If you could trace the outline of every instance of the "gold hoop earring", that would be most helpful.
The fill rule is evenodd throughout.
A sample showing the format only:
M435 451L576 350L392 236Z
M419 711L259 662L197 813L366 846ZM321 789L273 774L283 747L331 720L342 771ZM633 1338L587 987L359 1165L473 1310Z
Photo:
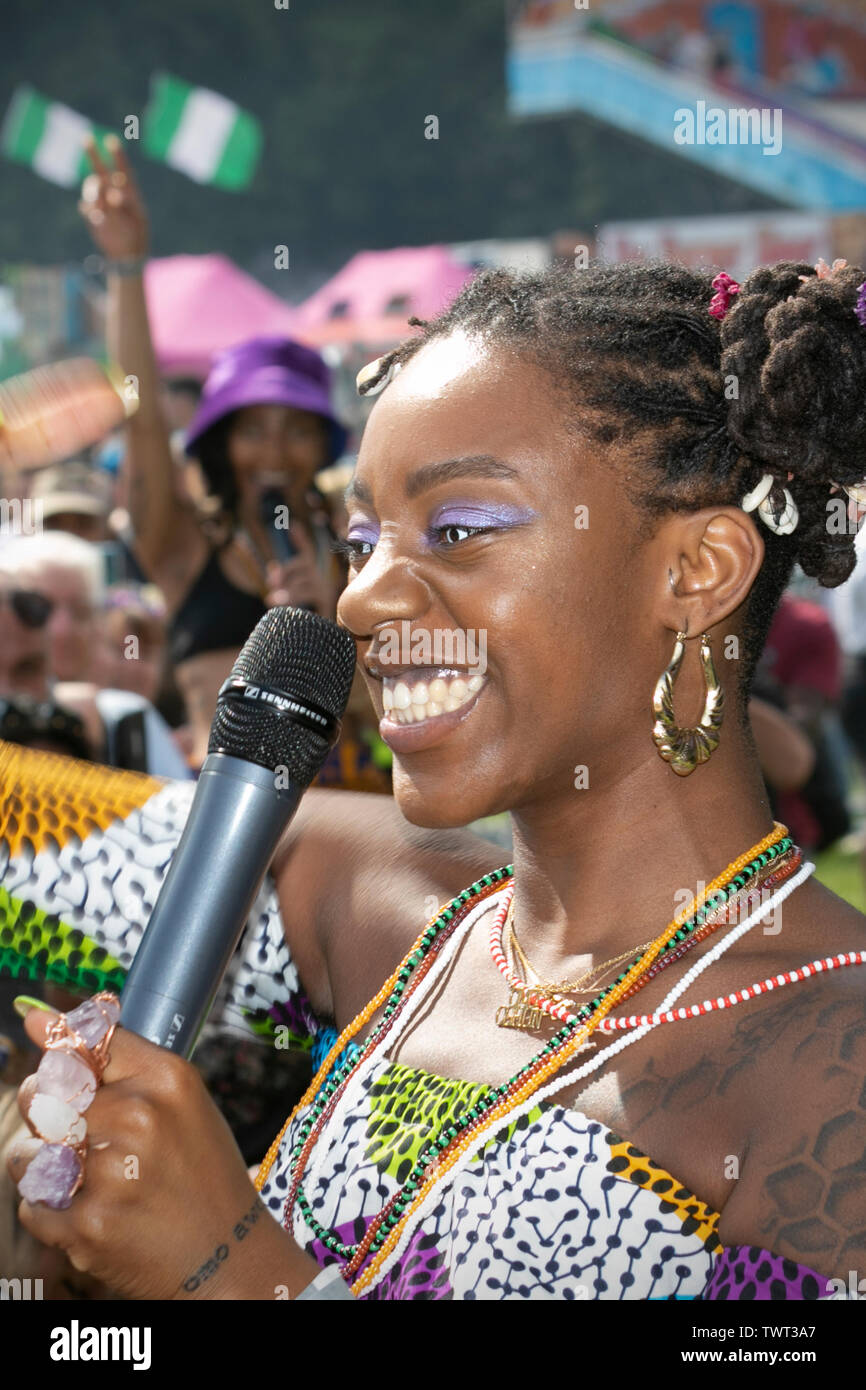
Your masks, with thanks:
M720 731L723 715L724 695L714 668L709 638L706 633L701 634L700 654L706 688L704 707L699 725L692 728L681 728L675 723L673 707L673 686L681 665L686 634L680 630L677 634L673 655L655 687L653 699L653 710L656 717L652 735L660 755L678 776L688 776L699 763L707 761L720 742Z

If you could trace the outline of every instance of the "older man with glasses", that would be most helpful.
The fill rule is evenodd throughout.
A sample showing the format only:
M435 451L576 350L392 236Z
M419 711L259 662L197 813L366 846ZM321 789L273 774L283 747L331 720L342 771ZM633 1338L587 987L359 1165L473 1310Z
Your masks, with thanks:
M38 592L16 586L0 573L0 694L7 695L19 693L45 700L49 692L50 659L47 625L52 609L51 601Z
M191 776L167 725L148 700L128 691L100 688L101 613L104 595L101 553L93 545L67 533L47 531L36 535L17 535L0 544L0 594L8 596L0 606L0 614L20 630L10 627L0 658L0 692L32 694L39 699L53 698L82 717L96 760L179 780Z

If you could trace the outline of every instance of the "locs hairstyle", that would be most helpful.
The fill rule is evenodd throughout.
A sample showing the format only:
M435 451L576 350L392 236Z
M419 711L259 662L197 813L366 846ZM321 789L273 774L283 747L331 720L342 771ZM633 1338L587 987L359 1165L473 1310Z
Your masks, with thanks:
M744 282L722 322L711 316L712 276L664 261L521 274L501 269L483 272L467 285L444 313L431 321L409 320L421 330L380 359L378 372L363 384L364 395L431 341L458 328L505 347L545 370L579 430L601 444L627 444L644 482L637 496L629 494L646 512L649 533L666 513L721 504L737 505L767 471L786 481L800 511L795 532L781 537L759 523L767 552L746 606L739 692L743 718L749 686L776 608L796 561L825 587L835 587L848 577L855 564L854 535L827 528L832 484L849 485L866 479L866 332L854 312L864 271L852 266L820 279L813 266L788 261L757 269Z

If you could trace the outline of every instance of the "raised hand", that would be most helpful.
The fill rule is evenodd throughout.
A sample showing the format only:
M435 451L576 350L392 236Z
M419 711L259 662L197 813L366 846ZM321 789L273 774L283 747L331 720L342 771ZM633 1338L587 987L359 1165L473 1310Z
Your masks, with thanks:
M93 171L84 179L79 209L88 225L95 244L109 260L136 259L147 255L149 236L147 215L121 141L116 136L108 136L105 142L113 162L113 168L105 164L94 139L87 141L86 149Z

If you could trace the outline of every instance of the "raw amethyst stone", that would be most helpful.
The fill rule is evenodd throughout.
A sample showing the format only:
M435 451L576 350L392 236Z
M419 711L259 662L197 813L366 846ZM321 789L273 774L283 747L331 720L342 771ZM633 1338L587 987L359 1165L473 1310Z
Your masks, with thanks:
M65 1049L57 1048L46 1051L41 1058L37 1071L37 1089L39 1093L57 1098L82 1113L90 1106L96 1091L96 1080L90 1067L75 1054Z
M19 1193L31 1204L41 1202L52 1209L65 1210L71 1205L71 1194L81 1172L81 1162L73 1149L65 1145L55 1144L45 1144L32 1160L18 1185Z
M92 1000L87 1000L66 1015L69 1027L81 1036L89 1047L93 1047L105 1037L111 1024L116 1022L119 1017L120 1009L118 1002L104 1000L97 1003Z

